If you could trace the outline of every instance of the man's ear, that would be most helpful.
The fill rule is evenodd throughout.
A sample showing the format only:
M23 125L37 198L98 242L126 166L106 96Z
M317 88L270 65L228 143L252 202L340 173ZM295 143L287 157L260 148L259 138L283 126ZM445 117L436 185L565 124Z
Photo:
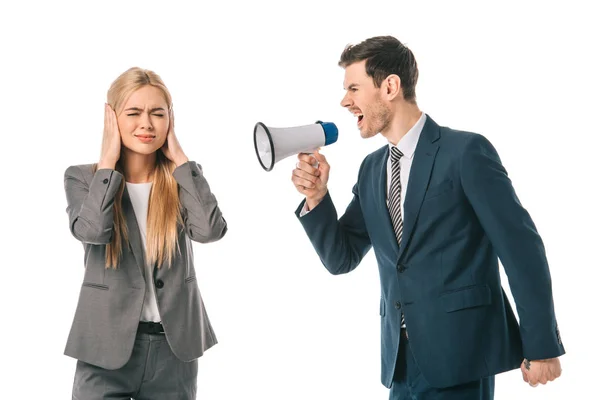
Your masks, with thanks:
M398 97L398 96L402 97L403 95L401 84L401 81L399 76L395 74L392 74L386 77L382 83L385 89L385 93L388 99L388 100L392 100Z

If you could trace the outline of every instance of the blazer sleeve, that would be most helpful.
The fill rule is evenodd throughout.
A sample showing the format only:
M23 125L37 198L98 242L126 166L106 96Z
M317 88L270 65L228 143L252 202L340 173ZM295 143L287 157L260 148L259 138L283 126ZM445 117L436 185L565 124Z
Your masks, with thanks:
M113 227L113 206L115 198L122 181L122 175L117 171L110 169L97 169L88 185L80 166L70 166L64 173L64 184L67 201L67 209L70 231L74 237L84 243L95 244L107 244L111 242Z
M175 169L173 175L179 186L179 193L180 199L183 209L183 217L186 231L191 240L202 243L207 243L216 241L222 238L227 231L227 224L218 205L218 203L214 195L211 191L208 183L204 176L201 166L194 161L188 161Z
M475 213L492 244L505 270L516 305L519 318L524 357L531 360L537 360L557 357L565 353L555 316L550 273L543 242L529 214L519 201L506 171L495 149L489 141L481 135L475 134L468 139L461 161L461 177L462 185Z
M300 216L305 200L299 205L295 212L307 235L323 264L331 274L335 275L347 273L354 270L372 247L363 216L359 198L358 182L353 186L353 198L340 219L338 220L337 213L329 192L325 196L317 206L305 215Z

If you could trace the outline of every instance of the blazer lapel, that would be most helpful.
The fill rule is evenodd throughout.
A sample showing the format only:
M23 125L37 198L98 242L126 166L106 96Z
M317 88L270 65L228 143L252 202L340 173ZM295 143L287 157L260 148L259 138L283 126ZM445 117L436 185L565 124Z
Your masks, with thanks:
M408 185L404 202L403 234L398 256L399 261L407 247L420 211L424 197L431 175L432 170L439 146L436 142L439 138L439 126L428 116L418 142L410 172Z
M125 215L128 229L128 236L130 247L135 258L141 274L145 280L144 268L145 260L143 248L141 242L140 230L136 218L130 198L128 194L127 187L125 187L122 199L122 203L123 211Z

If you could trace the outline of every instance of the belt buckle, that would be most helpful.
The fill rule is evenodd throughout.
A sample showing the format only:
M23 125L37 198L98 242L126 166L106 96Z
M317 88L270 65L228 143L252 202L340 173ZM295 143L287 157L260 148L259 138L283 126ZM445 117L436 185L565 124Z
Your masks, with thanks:
M149 321L148 324L148 333L151 334L157 334L161 333L160 328L160 323L155 322L153 321Z

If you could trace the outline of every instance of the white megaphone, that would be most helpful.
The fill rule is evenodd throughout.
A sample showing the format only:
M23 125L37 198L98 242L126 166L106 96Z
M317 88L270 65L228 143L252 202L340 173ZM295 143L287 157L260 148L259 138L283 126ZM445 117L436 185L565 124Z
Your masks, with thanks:
M268 127L260 121L254 126L254 143L256 154L261 165L266 171L271 171L275 163L291 155L299 153L310 153L319 148L336 142L338 137L338 129L334 123L318 121L310 125L286 128L278 128Z

